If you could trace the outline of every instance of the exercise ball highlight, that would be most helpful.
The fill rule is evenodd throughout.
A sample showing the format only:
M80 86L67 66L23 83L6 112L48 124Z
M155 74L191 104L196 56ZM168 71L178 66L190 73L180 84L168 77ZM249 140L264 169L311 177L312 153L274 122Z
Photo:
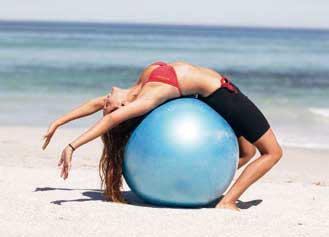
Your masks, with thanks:
M123 172L126 182L134 193L142 199L152 204L164 206L191 207L204 206L214 201L222 195L230 184L237 168L238 158L239 153L237 139L231 127L220 115L205 103L193 98L181 98L167 102L151 111L133 132L125 148L123 164Z

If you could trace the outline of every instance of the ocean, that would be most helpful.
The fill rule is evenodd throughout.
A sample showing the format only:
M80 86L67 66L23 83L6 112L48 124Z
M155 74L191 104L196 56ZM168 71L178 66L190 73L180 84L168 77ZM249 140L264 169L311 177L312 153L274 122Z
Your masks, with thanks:
M191 26L128 24L43 22L0 21L0 126L48 126L51 121L90 99L107 94L113 86L128 87L134 83L145 66L155 61L183 61L211 68L229 77L264 113L278 137L280 143L286 146L318 149L329 148L329 31L324 30L298 29L252 28L201 26ZM82 126L87 128L103 116L99 113L90 117L71 122L68 126Z

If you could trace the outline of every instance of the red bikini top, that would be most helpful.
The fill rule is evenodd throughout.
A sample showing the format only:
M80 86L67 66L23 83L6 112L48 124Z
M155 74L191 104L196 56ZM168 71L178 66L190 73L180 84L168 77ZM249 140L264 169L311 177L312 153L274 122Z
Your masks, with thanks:
M177 88L179 92L180 96L182 96L181 88L180 88L177 77L176 73L173 67L163 62L156 62L151 64L152 65L159 65L159 67L155 68L151 73L148 78L144 83L144 84L148 82L160 82L168 84L173 86Z
M179 92L180 96L182 96L182 92L178 82L177 76L175 71L173 67L163 62L159 61L159 62L152 63L151 65L159 65L159 67L155 68L151 73L148 78L144 83L144 84L148 82L160 82L168 84L173 86L177 88ZM220 79L222 88L226 88L230 91L236 93L238 93L237 89L233 86L228 78L224 76L221 76Z

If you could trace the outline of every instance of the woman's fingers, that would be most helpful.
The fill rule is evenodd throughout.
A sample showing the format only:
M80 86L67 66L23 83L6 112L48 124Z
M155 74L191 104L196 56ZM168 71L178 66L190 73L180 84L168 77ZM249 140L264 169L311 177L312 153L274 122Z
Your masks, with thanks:
M65 168L65 171L64 180L67 179L69 171L68 166Z
M46 139L42 147L44 151L45 147L46 148L50 141L52 137L52 134L45 136L44 140L45 139Z
M71 168L71 165L70 156L66 153L63 150L61 158L58 163L58 166L61 166L62 165L61 169L60 178L61 176L64 180L67 179L69 172Z
M47 138L49 136L49 132L47 132L43 137L43 139Z
M63 159L61 158L58 162L58 166L61 166L63 163Z
M65 180L66 174L66 166L64 165L62 169L62 173L61 177Z
M61 170L60 177L63 177L64 171L64 165Z
M46 148L50 141L50 138L47 138L47 139L44 143L42 147L43 150Z
M68 174L70 169L70 165L66 164L64 164L62 170L61 177L63 177L64 181L68 176Z
M54 132L52 131L48 131L43 137L43 139L46 139L42 147L43 150L46 148L50 141L52 137Z
M66 176L67 172L67 165L64 163L62 167L60 177L63 177L65 180L65 178L67 175Z

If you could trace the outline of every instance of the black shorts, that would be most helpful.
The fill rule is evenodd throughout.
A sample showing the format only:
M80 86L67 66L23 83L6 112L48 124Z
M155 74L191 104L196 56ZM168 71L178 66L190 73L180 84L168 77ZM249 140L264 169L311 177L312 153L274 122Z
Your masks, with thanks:
M243 136L245 138L250 142L253 143L259 139L270 127L270 126L266 118L253 102L246 96L232 83L231 84L237 89L238 93L234 93L226 88L220 88L213 92L213 93L206 97L198 96L199 99L206 103L221 115L230 125L234 131L237 137Z

